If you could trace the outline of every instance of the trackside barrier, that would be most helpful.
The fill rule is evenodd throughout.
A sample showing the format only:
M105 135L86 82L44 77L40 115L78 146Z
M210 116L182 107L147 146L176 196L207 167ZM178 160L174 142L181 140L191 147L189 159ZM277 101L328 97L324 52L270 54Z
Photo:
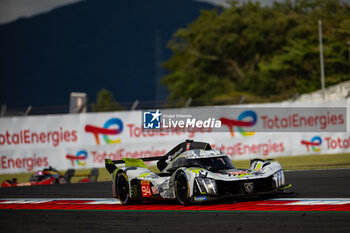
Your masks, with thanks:
M334 113L332 110L321 113L316 109L309 114L313 123L318 122L319 130L307 130L307 126L303 125L293 128L293 114L289 118L265 109L268 108L295 108L299 107L310 108L332 108L336 107L345 109L345 113L349 111L349 101L343 101L312 103L283 103L228 106L197 107L178 109L160 110L165 117L164 112L195 116L199 112L210 113L209 119L222 120L222 132L216 132L206 129L142 131L143 115L142 111L128 111L101 113L91 113L0 118L0 174L26 172L31 172L51 165L59 170L104 167L104 158L118 160L124 157L132 158L161 156L178 144L186 139L209 142L216 149L220 149L234 159L266 158L312 154L329 154L350 152L350 134L347 114ZM276 126L282 125L287 132L276 132ZM245 116L248 108L253 115ZM284 120L276 121L276 117ZM234 125L239 122L243 125Z

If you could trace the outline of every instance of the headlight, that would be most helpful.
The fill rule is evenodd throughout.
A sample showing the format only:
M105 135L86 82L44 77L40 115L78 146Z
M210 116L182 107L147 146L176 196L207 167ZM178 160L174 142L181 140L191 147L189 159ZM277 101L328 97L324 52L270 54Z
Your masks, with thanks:
M215 194L217 191L216 183L214 179L206 178L196 178L195 181L199 189L200 194Z
M273 177L274 182L275 180L276 187L280 187L285 185L285 183L284 172L281 170L280 170L274 174Z

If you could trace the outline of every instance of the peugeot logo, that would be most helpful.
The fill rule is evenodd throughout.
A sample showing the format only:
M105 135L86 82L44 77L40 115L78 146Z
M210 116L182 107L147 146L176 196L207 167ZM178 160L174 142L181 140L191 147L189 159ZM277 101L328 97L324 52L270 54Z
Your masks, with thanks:
M244 183L244 189L245 189L247 193L252 193L254 187L254 183L252 182L246 182L248 183Z

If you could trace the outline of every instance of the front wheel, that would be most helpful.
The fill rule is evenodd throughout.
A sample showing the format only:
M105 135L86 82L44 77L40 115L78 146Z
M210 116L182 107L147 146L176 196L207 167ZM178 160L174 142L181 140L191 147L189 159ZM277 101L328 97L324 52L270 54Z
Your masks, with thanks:
M184 172L180 172L176 177L175 182L175 193L176 197L180 204L185 205L189 204L190 199L189 196L189 187L188 183L187 178Z
M124 204L129 204L130 202L130 197L128 180L126 174L123 172L119 172L116 178L116 182L115 187L116 185L116 191L117 197L123 205Z

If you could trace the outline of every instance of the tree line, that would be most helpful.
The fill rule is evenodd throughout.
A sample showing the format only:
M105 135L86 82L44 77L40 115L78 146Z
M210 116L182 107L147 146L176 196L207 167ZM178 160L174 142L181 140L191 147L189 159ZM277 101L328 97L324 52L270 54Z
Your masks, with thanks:
M326 87L350 79L349 48L347 44L350 39L350 6L339 0L288 0L282 3L275 3L271 6L264 6L252 2L240 3L233 1L230 8L224 9L203 10L197 20L191 23L185 28L179 28L167 45L174 53L163 65L169 72L163 78L162 83L166 85L170 93L169 99L183 102L189 98L205 104L236 104L244 94L247 102L261 102L280 101L292 97L297 93L307 93L321 88L320 77L319 43L318 32L318 19L323 22L323 43Z

